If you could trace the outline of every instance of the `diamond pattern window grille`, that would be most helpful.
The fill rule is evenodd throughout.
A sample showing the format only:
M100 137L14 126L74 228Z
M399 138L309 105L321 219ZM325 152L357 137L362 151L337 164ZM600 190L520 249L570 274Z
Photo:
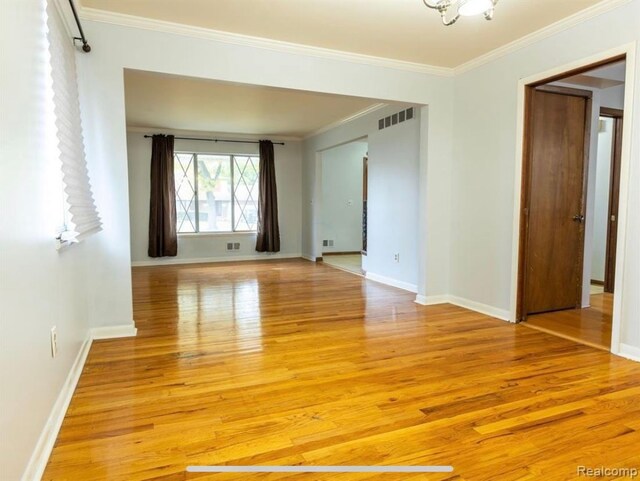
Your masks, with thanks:
M258 199L258 174L259 158L250 156L234 156L234 231L255 231L257 227Z
M212 232L208 223L201 225L205 218L212 219L207 210L222 215L226 212L224 195L214 196L214 201L220 203L213 208L204 192L223 191L222 186L211 185L203 186L202 198L199 198L198 180L202 162L210 162L211 154L201 154L201 160L196 153L174 153L174 169L176 196L177 226L179 233L187 233ZM249 232L257 230L258 197L259 185L259 156L231 155L226 156L214 155L217 159L226 158L231 172L232 184L231 222L225 225L223 221L218 223L224 230L213 230L217 232ZM212 181L210 176L203 176L208 177L209 185Z
M195 210L196 206L195 168L196 157L195 154L174 154L174 172L176 191L176 206L177 228L178 232L190 233L197 232L196 214Z

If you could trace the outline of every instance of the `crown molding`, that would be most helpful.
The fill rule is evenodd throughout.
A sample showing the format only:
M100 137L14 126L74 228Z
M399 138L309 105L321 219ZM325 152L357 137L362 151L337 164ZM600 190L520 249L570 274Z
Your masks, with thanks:
M63 2L63 0L53 0L53 4L59 15L66 30L68 36L72 38L79 35L74 32L78 29L73 18L68 2Z
M499 58L526 47L592 18L631 2L633 0L604 0L598 3L529 34L477 57L454 68L454 75L458 75L472 70Z
M92 21L161 32L243 46L266 49L279 52L298 54L334 60L340 60L360 64L414 72L445 77L452 77L469 71L570 28L578 24L628 3L634 0L603 0L598 3L549 25L452 68L391 59L305 45L221 31L182 24L84 7L77 1L77 6L81 19Z
M337 60L360 64L414 72L438 76L449 77L453 75L453 69L449 68L353 53L251 36L227 32L148 18L106 11L87 7L79 7L79 15L82 20L93 21L149 30L215 41L230 44L272 50L277 52L298 54L333 60Z
M308 134L304 136L304 140L318 135L328 131L339 126L355 120L359 118L388 106L388 104L382 103L377 103L358 112L345 118L339 120L329 124Z

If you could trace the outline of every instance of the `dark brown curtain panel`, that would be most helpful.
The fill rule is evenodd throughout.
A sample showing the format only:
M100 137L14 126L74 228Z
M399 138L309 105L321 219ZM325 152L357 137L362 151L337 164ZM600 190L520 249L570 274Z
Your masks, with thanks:
M152 257L177 256L176 204L174 176L174 135L153 135L152 140L152 153L151 157L149 234L148 255Z
M259 148L260 152L259 173L259 189L257 235L256 251L261 252L280 252L280 239L278 219L277 193L273 143L270 141L260 141Z

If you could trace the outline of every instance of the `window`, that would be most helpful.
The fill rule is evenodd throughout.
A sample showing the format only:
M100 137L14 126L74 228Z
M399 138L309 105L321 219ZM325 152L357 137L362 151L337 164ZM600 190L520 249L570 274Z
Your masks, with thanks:
M176 193L177 233L251 232L256 231L258 207L258 178L259 160L258 156L185 153L174 153L174 168Z
M54 2L50 1L47 5L48 46L50 67L49 74L50 90L57 142L57 151L62 167L62 180L64 188L64 211L64 225L60 226L58 234L59 247L72 242L78 242L102 229L102 224L93 197L84 148L75 60L75 47Z

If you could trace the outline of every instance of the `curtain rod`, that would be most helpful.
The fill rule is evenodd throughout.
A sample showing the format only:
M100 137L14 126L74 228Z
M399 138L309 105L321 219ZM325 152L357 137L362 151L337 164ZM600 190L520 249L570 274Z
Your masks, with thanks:
M259 144L259 141L239 140L217 139L199 138L195 138L174 136L174 139L181 140L207 141L212 142L244 143L253 144ZM285 142L273 142L274 145L285 145ZM144 134L144 138L149 138L153 137L153 135Z
M82 50L87 53L91 51L91 47L86 39L79 17L77 13L76 8L73 2L73 0L69 0L69 4L70 4L73 15L79 31L80 37L73 37L74 41L77 40L81 40L83 45L82 46Z

